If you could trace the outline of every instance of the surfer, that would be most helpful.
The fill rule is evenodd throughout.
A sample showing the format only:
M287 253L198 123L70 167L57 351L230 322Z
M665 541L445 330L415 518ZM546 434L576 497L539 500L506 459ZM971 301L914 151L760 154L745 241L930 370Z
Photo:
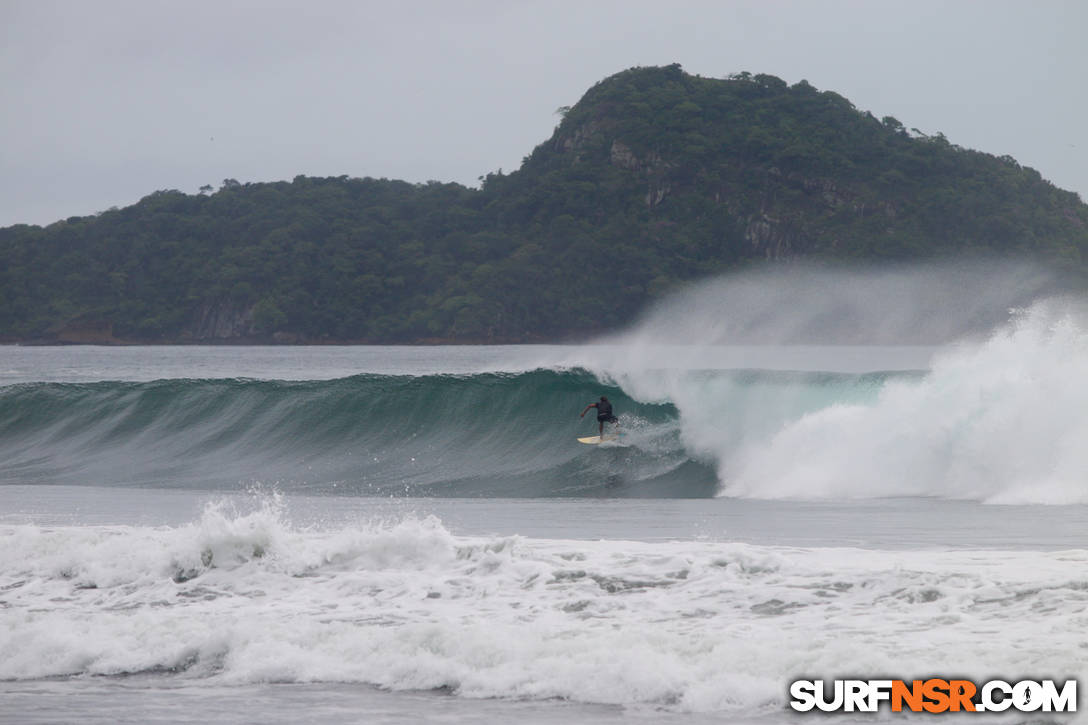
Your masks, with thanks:
M613 414L612 405L603 394L598 402L587 405L580 415L582 417L592 408L597 408L597 418L599 425L599 434L603 439L603 427L606 422L614 424L618 424L618 420Z

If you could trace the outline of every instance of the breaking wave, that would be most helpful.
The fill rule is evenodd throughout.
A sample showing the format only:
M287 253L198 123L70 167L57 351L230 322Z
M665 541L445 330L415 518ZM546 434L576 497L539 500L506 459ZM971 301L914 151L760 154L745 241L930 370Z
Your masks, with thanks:
M359 375L331 380L176 379L147 382L30 383L0 387L0 483L140 486L227 490L260 482L286 492L403 496L542 497L568 496L816 498L932 496L1000 503L1086 503L1088 492L1082 473L1088 465L1088 341L1082 315L1066 305L1039 302L984 339L945 347L926 370L853 373L700 367L700 348L683 350L684 366L667 366L636 348L612 347L612 358L520 372L447 375ZM620 416L621 439L611 444L584 447L574 438L596 433L596 421L576 415L601 394L608 395Z

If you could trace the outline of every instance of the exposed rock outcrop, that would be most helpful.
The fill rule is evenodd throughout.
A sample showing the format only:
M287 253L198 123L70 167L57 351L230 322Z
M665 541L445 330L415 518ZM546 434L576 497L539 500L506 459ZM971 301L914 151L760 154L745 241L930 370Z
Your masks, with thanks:
M253 337L256 333L254 326L254 305L241 305L228 301L206 303L199 308L193 327L192 336L194 340L226 340Z
M614 140L611 145L610 152L610 160L612 165L632 171L644 177L647 182L647 191L644 198L647 206L653 208L662 202L672 189L672 185L668 179L668 174L675 166L666 161L658 154L652 152L646 153L642 159L635 155L631 148L619 140Z
M809 243L801 231L795 225L765 214L759 214L750 218L744 232L744 239L766 260L784 260L792 257Z

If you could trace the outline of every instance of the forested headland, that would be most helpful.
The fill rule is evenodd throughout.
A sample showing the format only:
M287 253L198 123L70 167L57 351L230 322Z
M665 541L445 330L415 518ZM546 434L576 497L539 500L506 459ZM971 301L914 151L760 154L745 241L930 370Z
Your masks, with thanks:
M691 75L676 66L628 69L596 84L572 107L559 109L561 120L550 138L531 151L517 171L486 174L479 190L452 183L415 184L387 179L297 177L291 182L241 184L230 179L196 193L159 190L128 207L40 226L19 225L0 229L0 340L59 342L496 342L569 340L613 329L680 283L766 260L812 259L838 263L916 260L980 254L1030 256L1084 277L1088 250L1088 205L1012 159L958 147L939 133L928 135L887 116L880 118L804 81L791 86L771 75L741 73L721 80Z

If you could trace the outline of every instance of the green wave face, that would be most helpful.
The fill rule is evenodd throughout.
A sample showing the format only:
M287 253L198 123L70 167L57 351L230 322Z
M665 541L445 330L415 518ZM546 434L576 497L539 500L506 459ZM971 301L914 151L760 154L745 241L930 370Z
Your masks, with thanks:
M884 374L855 375L758 371L690 371L675 379L665 370L648 393L647 380L608 383L583 370L539 370L529 372L458 375L360 375L336 380L291 382L241 379L176 379L151 382L35 383L0 388L0 484L45 484L160 487L227 490L259 484L290 492L394 496L521 497L580 496L621 497L703 497L716 495L732 461L772 439L784 425L826 407L875 399L889 378ZM598 433L594 409L579 419L580 411L606 394L619 417L620 439L601 446L582 445L575 439Z
M718 487L712 467L691 459L681 444L676 409L670 404L641 404L586 372L538 370L529 373L421 376L362 375L331 381L167 380L148 383L32 384L0 388L0 483L219 488L260 483L295 491L369 495L499 496L710 496ZM624 429L624 445L595 447L578 444L576 437L597 434L594 410L581 419L577 415L603 393L613 402Z

